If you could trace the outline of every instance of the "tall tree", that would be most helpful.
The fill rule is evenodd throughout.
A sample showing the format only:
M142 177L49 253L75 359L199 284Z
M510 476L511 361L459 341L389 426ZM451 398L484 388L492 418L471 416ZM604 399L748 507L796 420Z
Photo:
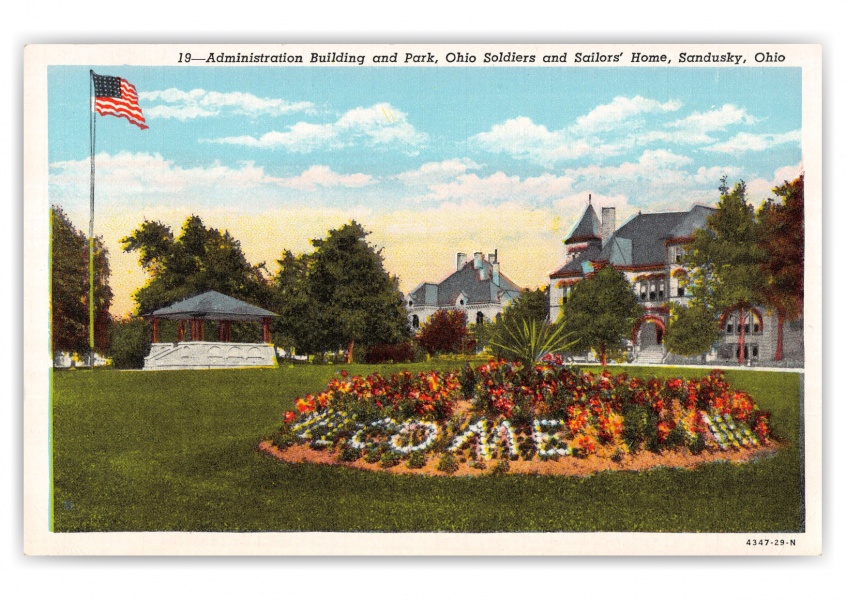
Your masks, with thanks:
M783 360L783 331L785 320L795 320L803 313L804 279L804 174L796 179L774 188L773 192L780 200L769 199L758 209L758 244L766 254L762 267L765 279L762 289L764 304L775 313L777 318L777 342L774 360Z
M758 232L754 208L746 199L746 185L742 180L729 189L724 176L719 189L721 194L717 209L708 219L707 228L695 231L684 260L690 271L690 290L696 302L717 313L738 310L740 319L738 360L741 364L745 361L745 320L750 308L760 301L764 278L761 266L766 255L758 244Z
M268 305L272 298L264 264L252 265L245 258L239 241L233 238L229 232L206 227L198 216L193 215L185 221L179 237L175 238L171 229L160 222L145 221L130 235L120 240L125 252L139 251L139 263L149 275L145 285L134 294L139 313L143 314L168 305L185 297L212 290L263 306Z
M313 350L346 348L348 362L352 361L356 343L366 347L376 344L391 344L406 340L410 334L397 278L386 272L381 251L367 242L368 232L359 224L353 221L338 229L329 231L326 239L315 239L311 242L315 250L305 261L305 287L296 293L304 293L311 305L306 315L309 320L307 345ZM301 276L292 258L285 264L287 256L280 261L282 280L277 277L277 290L293 289L283 281L290 275ZM295 271L284 273L289 265Z
M306 353L318 350L314 338L314 329L317 318L317 308L310 295L308 278L311 256L307 254L294 255L290 250L284 250L282 259L278 260L279 269L273 284L273 309L279 316L273 322L274 343L278 346Z
M51 306L52 318L51 341L53 351L65 351L82 352L88 349L89 309L89 288L88 243L86 235L75 227L61 208L55 205L51 209ZM99 236L95 241L94 267L95 281L95 349L102 351L109 347L110 310L113 294L109 284L110 271L107 250Z
M572 343L573 350L577 352L592 350L598 355L602 364L607 364L607 354L610 349L622 348L624 341L630 334L637 320L643 312L625 276L609 265L594 273L588 278L575 286L561 316L564 324L564 332Z

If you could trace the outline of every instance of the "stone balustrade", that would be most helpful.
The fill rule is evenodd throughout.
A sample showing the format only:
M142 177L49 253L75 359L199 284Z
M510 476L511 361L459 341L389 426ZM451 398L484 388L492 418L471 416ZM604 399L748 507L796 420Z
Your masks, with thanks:
M270 367L278 365L273 345L265 343L203 342L179 342L177 343L153 343L149 354L144 360L144 370L210 369L215 368L259 367Z

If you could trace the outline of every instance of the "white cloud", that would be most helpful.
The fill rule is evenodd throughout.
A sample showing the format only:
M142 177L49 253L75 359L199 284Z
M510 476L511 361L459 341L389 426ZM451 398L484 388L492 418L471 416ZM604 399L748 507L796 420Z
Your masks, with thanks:
M754 134L743 132L739 133L727 141L707 146L703 150L714 152L734 153L751 151L756 152L766 150L778 145L792 143L801 141L801 130L795 130L789 132L778 134Z
M427 185L447 181L465 173L469 170L475 170L482 167L474 161L468 158L455 158L437 162L430 162L422 164L419 168L397 174L393 178L409 186Z
M776 187L784 184L785 181L792 181L798 177L803 171L803 166L801 162L800 163L779 168L774 171L772 179L756 178L746 182L747 198L750 201L757 207L767 198L776 198L772 190Z
M172 202L199 207L218 205L252 204L259 207L278 203L284 197L290 199L292 193L283 190L294 190L305 193L297 196L302 201L307 201L309 194L320 188L360 188L377 183L371 175L360 173L338 174L327 166L315 165L292 177L277 177L269 175L263 168L251 162L244 162L234 166L226 166L216 162L206 166L184 168L158 154L124 153L113 155L102 153L96 156L97 178L97 198L102 198L111 206L118 204L144 205ZM50 200L69 206L80 204L87 206L90 167L88 159L77 161L64 161L50 164Z
M279 180L280 185L300 190L314 190L318 187L330 188L339 187L358 188L373 184L377 181L370 175L358 173L347 175L341 175L332 171L328 166L316 165L311 167L298 176Z
M649 210L680 210L692 202L712 204L718 199L717 187L723 174L735 179L741 175L741 168L730 166L700 167L691 172L694 161L688 157L664 149L644 151L638 160L617 165L593 165L565 170L564 175L573 178L575 189L624 196L633 204Z
M598 106L585 115L578 117L574 125L569 130L576 135L585 135L601 131L608 131L626 124L631 119L641 114L671 112L679 110L683 104L678 101L670 101L663 103L656 100L637 96L630 98L618 96L610 103Z
M684 118L667 125L667 127L685 131L706 132L724 130L728 125L741 124L754 124L760 121L744 109L731 104L724 104L721 108L700 113L696 111Z
M418 131L408 122L406 114L386 103L382 103L365 108L359 107L346 112L334 123L319 124L300 122L288 127L286 131L271 131L257 138L249 135L224 137L205 141L223 144L230 144L262 148L284 148L292 152L306 153L321 149L342 148L356 145L369 146L400 146L409 149L415 149L425 144L428 138L426 134Z
M530 160L539 164L549 166L558 162L587 157L600 159L618 155L631 147L636 141L630 132L642 125L637 119L640 115L651 113L663 113L676 111L683 105L677 101L661 102L639 96L630 98L618 96L610 103L598 106L579 118L570 126L562 129L551 131L544 125L534 123L529 117L520 116L492 126L490 130L472 136L469 141L486 151L509 154L515 158ZM624 131L626 135L617 135L617 139L607 140L602 134Z
M535 177L521 178L515 175L510 176L500 171L485 177L481 177L474 173L460 175L448 182L431 184L425 199L439 201L475 200L485 203L512 200L531 204L555 199L571 192L573 180L568 177L556 176L548 173Z
M165 90L142 92L139 95L145 115L152 118L175 118L182 121L193 119L217 116L227 112L255 117L260 115L278 116L298 112L314 112L314 103L305 101L293 102L275 98L262 98L245 92L231 92L225 93L200 89L185 91L173 87ZM153 102L153 106L146 107L145 102Z
M575 137L565 130L549 131L545 126L536 124L528 117L520 116L492 126L490 131L480 133L471 137L469 141L484 150L491 152L508 154L517 159L526 159L544 165L551 165L559 161L570 160L588 156L609 156L619 152L618 147L591 143L589 140Z

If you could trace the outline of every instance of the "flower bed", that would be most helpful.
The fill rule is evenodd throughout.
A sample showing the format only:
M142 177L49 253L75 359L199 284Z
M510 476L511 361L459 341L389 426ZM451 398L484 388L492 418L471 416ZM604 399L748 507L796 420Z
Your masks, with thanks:
M699 379L642 379L620 374L582 372L548 356L546 363L533 367L499 361L454 373L398 373L390 376L342 377L331 381L323 392L296 399L297 413L286 413L282 427L272 442L281 457L297 455L300 460L316 460L317 453L325 456L320 462L340 462L376 468L416 469L425 472L457 473L502 472L530 472L518 465L591 463L602 468L616 465L697 463L718 458L745 457L772 446L768 413L762 412L745 392L732 390L719 370Z

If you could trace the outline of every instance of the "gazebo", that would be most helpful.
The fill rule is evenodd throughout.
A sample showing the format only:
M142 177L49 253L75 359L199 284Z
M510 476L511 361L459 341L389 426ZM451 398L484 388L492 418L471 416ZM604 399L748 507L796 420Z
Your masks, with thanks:
M152 324L152 341L150 353L145 359L144 370L200 369L267 366L277 366L276 357L272 343L270 327L272 318L277 314L215 291L207 291L144 315ZM260 322L262 327L262 341L258 343L231 342L231 322ZM173 343L163 343L159 341L159 323L163 320L178 321L177 341ZM207 321L217 322L217 341L204 341L205 325ZM187 333L191 340L186 340L186 325L190 328Z

